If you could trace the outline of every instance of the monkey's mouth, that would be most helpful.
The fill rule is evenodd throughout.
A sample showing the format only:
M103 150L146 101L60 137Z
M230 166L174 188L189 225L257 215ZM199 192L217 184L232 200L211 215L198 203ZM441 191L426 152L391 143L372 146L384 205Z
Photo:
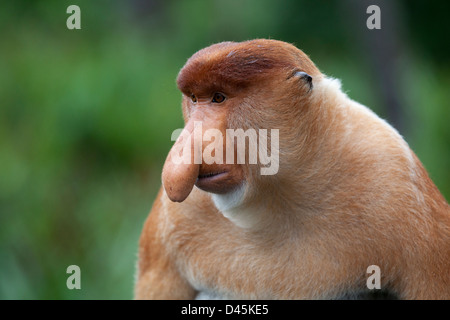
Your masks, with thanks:
M197 181L197 182L201 180L205 181L206 180L211 180L215 178L221 178L219 177L227 174L227 172L226 171L223 171L219 172L213 172L202 174L199 175Z
M228 171L210 172L199 174L195 185L199 188L207 192L218 193L223 193L227 191L230 178L230 175Z

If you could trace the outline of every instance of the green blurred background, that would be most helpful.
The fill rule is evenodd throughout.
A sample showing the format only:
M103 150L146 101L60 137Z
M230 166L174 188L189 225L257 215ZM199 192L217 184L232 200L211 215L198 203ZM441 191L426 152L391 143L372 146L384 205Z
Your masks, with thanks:
M449 1L306 1L232 0L196 1L110 1L106 0L30 1L0 1L0 299L132 299L138 238L159 186L162 164L171 145L170 133L183 125L180 106L181 96L175 85L176 74L191 54L212 43L227 40L239 41L255 38L271 38L291 42L305 51L325 74L342 79L343 87L350 97L368 106L396 127L415 151L446 198L450 199L450 46ZM381 9L381 30L368 30L366 7L377 3ZM66 9L73 3L81 8L81 30L68 30ZM66 268L73 264L81 267L81 290L68 290Z

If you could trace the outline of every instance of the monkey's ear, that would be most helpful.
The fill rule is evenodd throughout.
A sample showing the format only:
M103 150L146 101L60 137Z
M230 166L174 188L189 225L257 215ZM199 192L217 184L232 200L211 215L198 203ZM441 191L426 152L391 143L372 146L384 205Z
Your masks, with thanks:
M309 88L308 92L312 90L313 88L313 80L312 76L311 76L305 72L297 70L294 70L290 76L289 75L288 79L294 77L298 78L305 82L309 87Z

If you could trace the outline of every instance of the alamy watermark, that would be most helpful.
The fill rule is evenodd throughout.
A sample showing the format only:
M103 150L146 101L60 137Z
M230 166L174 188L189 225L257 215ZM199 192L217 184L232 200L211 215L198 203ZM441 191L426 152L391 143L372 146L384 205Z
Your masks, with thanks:
M245 131L242 129L226 129L225 138L220 130L213 128L208 129L203 132L202 121L194 121L194 128L192 133L184 129L178 129L174 130L171 136L171 141L177 141L172 150L172 161L176 164L200 164L204 163L209 164L245 164L247 154L248 156L248 164L261 164L262 166L260 171L261 175L273 175L277 173L279 169L279 129L270 129L270 138L267 129L248 129ZM204 142L211 142L204 148L202 148ZM270 139L270 153L268 146L268 139ZM248 144L248 153L245 151ZM224 144L226 152L224 156Z
M66 21L66 25L69 30L77 29L81 29L81 10L79 6L75 5L71 5L67 7L66 13L71 14L67 19Z
M369 30L377 29L381 29L381 10L379 6L375 5L371 5L366 8L366 13L371 15L366 19L366 25ZM81 10L79 6L75 5L71 5L67 7L66 13L71 14L66 21L66 25L69 30L77 29L77 30L81 29Z
M375 5L371 5L367 8L366 13L371 15L367 18L366 25L369 30L377 29L381 29L381 10L379 6Z
M71 265L67 267L66 272L66 273L71 274L67 279L66 281L66 285L69 290L77 289L81 289L81 270L79 266L77 265Z
M379 266L375 265L371 265L367 268L366 272L371 275L367 278L366 285L369 290L377 289L381 289L381 270Z

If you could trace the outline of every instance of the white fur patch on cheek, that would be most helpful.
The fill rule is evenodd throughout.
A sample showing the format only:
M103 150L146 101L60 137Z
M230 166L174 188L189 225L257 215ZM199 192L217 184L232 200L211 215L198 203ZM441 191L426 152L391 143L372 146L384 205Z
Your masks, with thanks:
M212 195L212 199L214 203L217 208L222 214L225 217L237 226L246 229L254 227L259 221L261 217L258 213L251 210L246 210L242 208L242 204L244 200L246 192L246 185L244 184L238 188L233 191L223 195L215 194Z
M217 209L223 213L233 210L241 204L244 197L245 191L245 183L234 190L225 194L212 194L212 199Z

